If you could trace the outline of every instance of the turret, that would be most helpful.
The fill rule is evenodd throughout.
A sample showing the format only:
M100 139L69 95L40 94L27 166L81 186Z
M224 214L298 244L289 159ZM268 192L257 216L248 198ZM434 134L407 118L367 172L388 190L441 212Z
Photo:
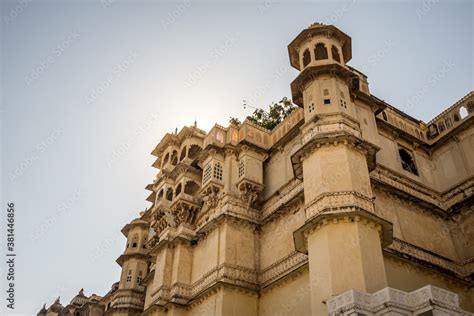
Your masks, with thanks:
M355 97L360 95L360 84L366 85L366 78L345 63L351 59L351 38L332 25L313 24L298 35L288 47L291 65L299 70L299 74L291 85L293 101L304 109L304 123L301 128L302 142L299 148L291 158L296 176L304 179L305 224L294 232L295 248L299 251L308 254L310 275L312 310L314 315L322 315L326 313L326 306L322 303L331 296L352 288L372 292L387 286L381 246L390 244L392 235L391 224L375 215L369 173L375 166L375 160L378 147L362 137L361 123L358 113L366 109L355 103ZM347 268L337 269L342 264ZM366 86L365 93L369 93Z
M126 247L124 253L116 260L122 267L122 272L119 285L119 289L143 289L141 282L147 272L148 266L146 261L147 257L147 250L145 245L148 239L149 225L146 221L136 218L122 229L122 233L127 237Z

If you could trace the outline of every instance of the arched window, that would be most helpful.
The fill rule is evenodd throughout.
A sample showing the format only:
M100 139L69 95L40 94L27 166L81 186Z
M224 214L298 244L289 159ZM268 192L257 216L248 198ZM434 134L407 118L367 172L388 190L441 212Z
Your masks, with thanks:
M173 190L172 188L168 188L166 192L166 198L168 201L172 201L173 199Z
M137 246L138 238L138 236L139 235L135 234L132 239L132 248L136 248Z
M188 158L193 159L195 159L196 158L198 154L201 149L201 147L195 144L194 144L190 146L188 152Z
M428 139L431 139L439 135L438 128L436 124L431 124L428 129Z
M328 53L326 47L323 43L320 43L316 44L314 52L315 52L315 59L318 60L328 59Z
M466 108L467 107L462 106L459 111L460 117L462 119L464 119L469 114Z
M179 184L178 184L175 190L175 196L179 195L181 193L182 187L181 183Z
M173 151L173 153L171 157L171 162L173 165L177 165L178 161L178 153L175 149L175 151Z
M454 121L457 122L460 120L458 112L457 114L456 112L453 116Z
M338 50L336 46L332 45L331 49L332 57L335 61L340 62L340 58Z
M444 132L446 128L445 127L444 123L443 122L439 122L438 125L438 129L440 133Z
M142 285L142 281L143 279L142 275L142 271L139 271L139 275L137 277L137 283L138 285Z
M214 171L213 175L215 179L222 181L223 177L223 168L221 163L220 162L216 162L214 165Z
M446 128L450 128L452 127L452 123L451 118L447 117L445 120Z
M403 169L412 173L418 176L418 172L413 158L411 153L409 153L406 149L400 148L399 150L399 154L401 161L402 167Z
M474 101L469 101L467 104L467 112L470 113L474 112Z
M186 153L187 147L185 146L181 151L180 157L179 161L181 161L186 157Z
M187 181L184 187L184 193L191 195L195 195L199 191L199 187L198 184L193 181Z
M164 158L163 161L162 165L164 165L168 162L169 158L169 153L167 153Z
M309 64L311 60L310 52L307 48L303 53L303 67L305 67Z
M388 121L388 118L386 113L384 112L382 112L382 116L385 121Z
M160 199L163 198L164 192L164 191L165 190L161 189L158 194L158 198L156 199Z

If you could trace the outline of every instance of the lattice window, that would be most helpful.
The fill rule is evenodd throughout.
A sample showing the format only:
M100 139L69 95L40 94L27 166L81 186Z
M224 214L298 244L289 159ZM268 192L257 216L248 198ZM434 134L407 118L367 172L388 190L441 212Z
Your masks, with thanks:
M206 182L210 181L212 174L212 168L211 163L208 163L205 168L204 170L203 177L203 183L208 183Z
M223 168L221 163L220 162L216 162L214 165L214 175L213 173L214 178L218 180L222 180L223 178Z
M243 176L245 172L245 161L243 160L242 159L239 163L239 178Z

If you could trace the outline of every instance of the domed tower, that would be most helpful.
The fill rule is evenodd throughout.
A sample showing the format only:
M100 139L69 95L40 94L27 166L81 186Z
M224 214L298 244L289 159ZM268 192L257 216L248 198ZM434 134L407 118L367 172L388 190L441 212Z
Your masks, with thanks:
M60 314L64 307L60 302L60 297L58 297L54 302L47 310L46 315L51 316L53 316L60 315Z
M302 31L288 46L291 65L300 71L299 75L291 84L293 102L305 109L305 120L310 120L318 114L343 113L353 118L356 116L354 107L350 100L349 90L354 74L346 64L351 58L351 38L347 35L332 25L314 24Z
M310 275L312 309L313 315L327 314L326 307L323 302L333 295L353 288L371 293L387 286L381 246L391 243L391 224L375 215L369 173L375 166L376 152L380 149L362 134L362 124L372 124L375 130L374 107L359 103L358 98L369 98L366 77L346 64L351 58L351 38L333 25L313 24L298 35L288 46L290 64L301 72L291 84L293 102L304 109L304 123L301 128L302 144L292 157L296 177L304 179L304 194L306 221L304 225L294 232L295 247L298 251L308 254Z
M122 233L127 237L125 252L117 259L117 263L122 267L122 271L118 289L115 294L111 305L112 315L114 315L114 311L121 312L125 311L130 312L139 311L143 311L145 295L145 287L141 282L148 272L148 259L147 250L145 245L148 239L149 223L139 218L137 218L122 228Z
M46 316L47 312L46 308L46 304L44 304L42 308L37 314L37 316Z

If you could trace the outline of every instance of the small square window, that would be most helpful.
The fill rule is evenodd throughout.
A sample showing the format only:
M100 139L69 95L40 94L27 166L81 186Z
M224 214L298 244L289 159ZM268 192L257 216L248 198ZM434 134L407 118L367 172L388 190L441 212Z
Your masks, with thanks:
M331 103L330 99L324 99L324 104L327 105L331 104Z

